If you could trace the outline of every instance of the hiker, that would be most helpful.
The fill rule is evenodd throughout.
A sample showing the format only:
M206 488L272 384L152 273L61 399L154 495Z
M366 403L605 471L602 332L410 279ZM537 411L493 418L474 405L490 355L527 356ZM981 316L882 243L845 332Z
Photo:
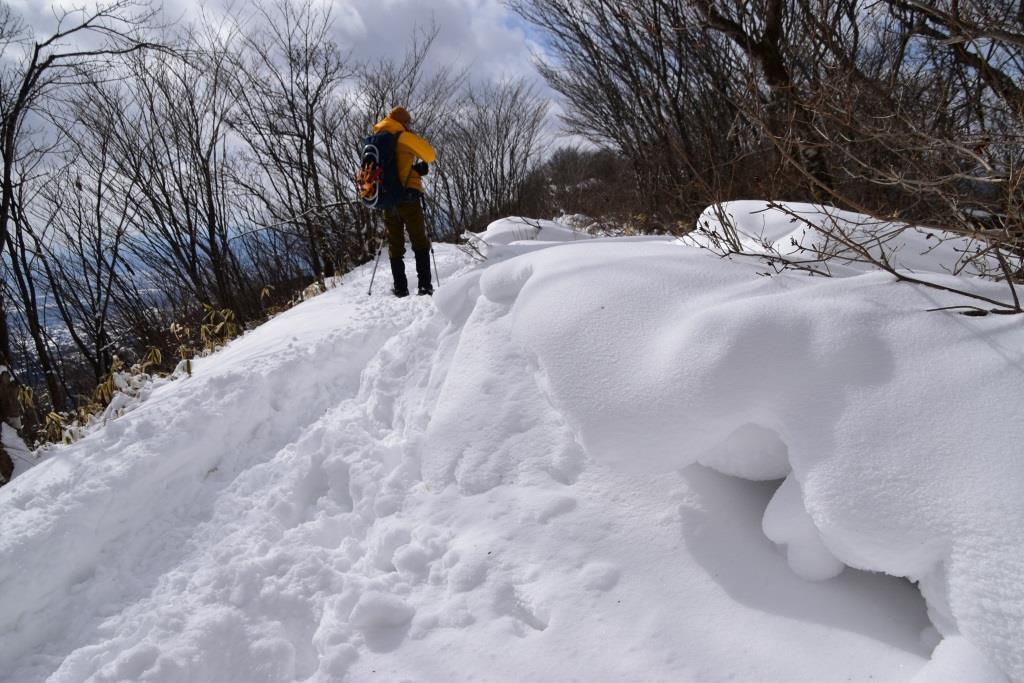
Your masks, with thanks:
M384 220L387 233L390 261L394 282L393 294L398 297L408 296L409 292L404 262L405 246L405 232L408 232L415 259L419 295L432 295L433 291L430 263L430 246L425 227L425 220L421 203L423 191L421 176L428 174L428 164L434 162L437 154L428 142L411 131L412 116L404 107L395 107L373 129L374 133L399 133L396 145L396 164L403 191L401 200L396 207L385 209ZM414 163L414 158L420 158L418 162Z

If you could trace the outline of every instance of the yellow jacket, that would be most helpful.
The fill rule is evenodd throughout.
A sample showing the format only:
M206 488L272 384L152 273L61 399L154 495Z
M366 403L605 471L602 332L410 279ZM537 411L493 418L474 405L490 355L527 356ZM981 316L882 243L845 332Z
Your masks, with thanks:
M405 187L423 192L421 177L412 167L415 158L417 157L428 163L433 163L437 157L435 151L427 141L409 131L400 123L391 118L384 118L373 127L374 133L384 132L395 133L402 132L397 141L396 160L400 180Z

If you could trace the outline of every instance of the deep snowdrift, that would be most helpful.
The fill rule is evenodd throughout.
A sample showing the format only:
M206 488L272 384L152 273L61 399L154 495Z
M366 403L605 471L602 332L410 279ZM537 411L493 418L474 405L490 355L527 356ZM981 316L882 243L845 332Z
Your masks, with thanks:
M1 488L0 653L9 680L363 680L375 675L390 680L912 680L1024 680L1024 531L1024 466L1016 450L1024 435L1015 398L1024 377L1024 332L1017 317L972 318L924 310L962 301L869 272L829 280L789 274L763 279L757 261L724 260L665 238L591 240L551 223L504 220L481 236L488 263L473 267L454 249L438 247L443 283L434 300L365 296L369 270L349 275L342 286L291 310L197 365L194 377L161 386L145 404ZM998 286L957 277L957 285L1000 294ZM927 600L930 626L914 586L893 576L912 578Z

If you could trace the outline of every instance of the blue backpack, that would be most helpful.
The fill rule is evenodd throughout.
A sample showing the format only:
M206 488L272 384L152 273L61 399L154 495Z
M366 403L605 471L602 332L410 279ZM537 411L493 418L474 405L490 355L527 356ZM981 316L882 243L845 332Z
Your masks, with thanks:
M403 198L405 190L399 178L397 166L397 142L401 132L396 133L380 132L366 137L363 142L360 169L356 176L357 192L362 203L369 208L381 210L396 207Z

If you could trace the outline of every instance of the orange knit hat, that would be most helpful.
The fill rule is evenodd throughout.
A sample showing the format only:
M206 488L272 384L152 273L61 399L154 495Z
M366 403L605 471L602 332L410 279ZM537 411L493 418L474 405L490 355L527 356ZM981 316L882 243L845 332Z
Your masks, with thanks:
M404 125L412 122L412 118L409 112L404 108L399 106L394 108L389 112L388 117Z

